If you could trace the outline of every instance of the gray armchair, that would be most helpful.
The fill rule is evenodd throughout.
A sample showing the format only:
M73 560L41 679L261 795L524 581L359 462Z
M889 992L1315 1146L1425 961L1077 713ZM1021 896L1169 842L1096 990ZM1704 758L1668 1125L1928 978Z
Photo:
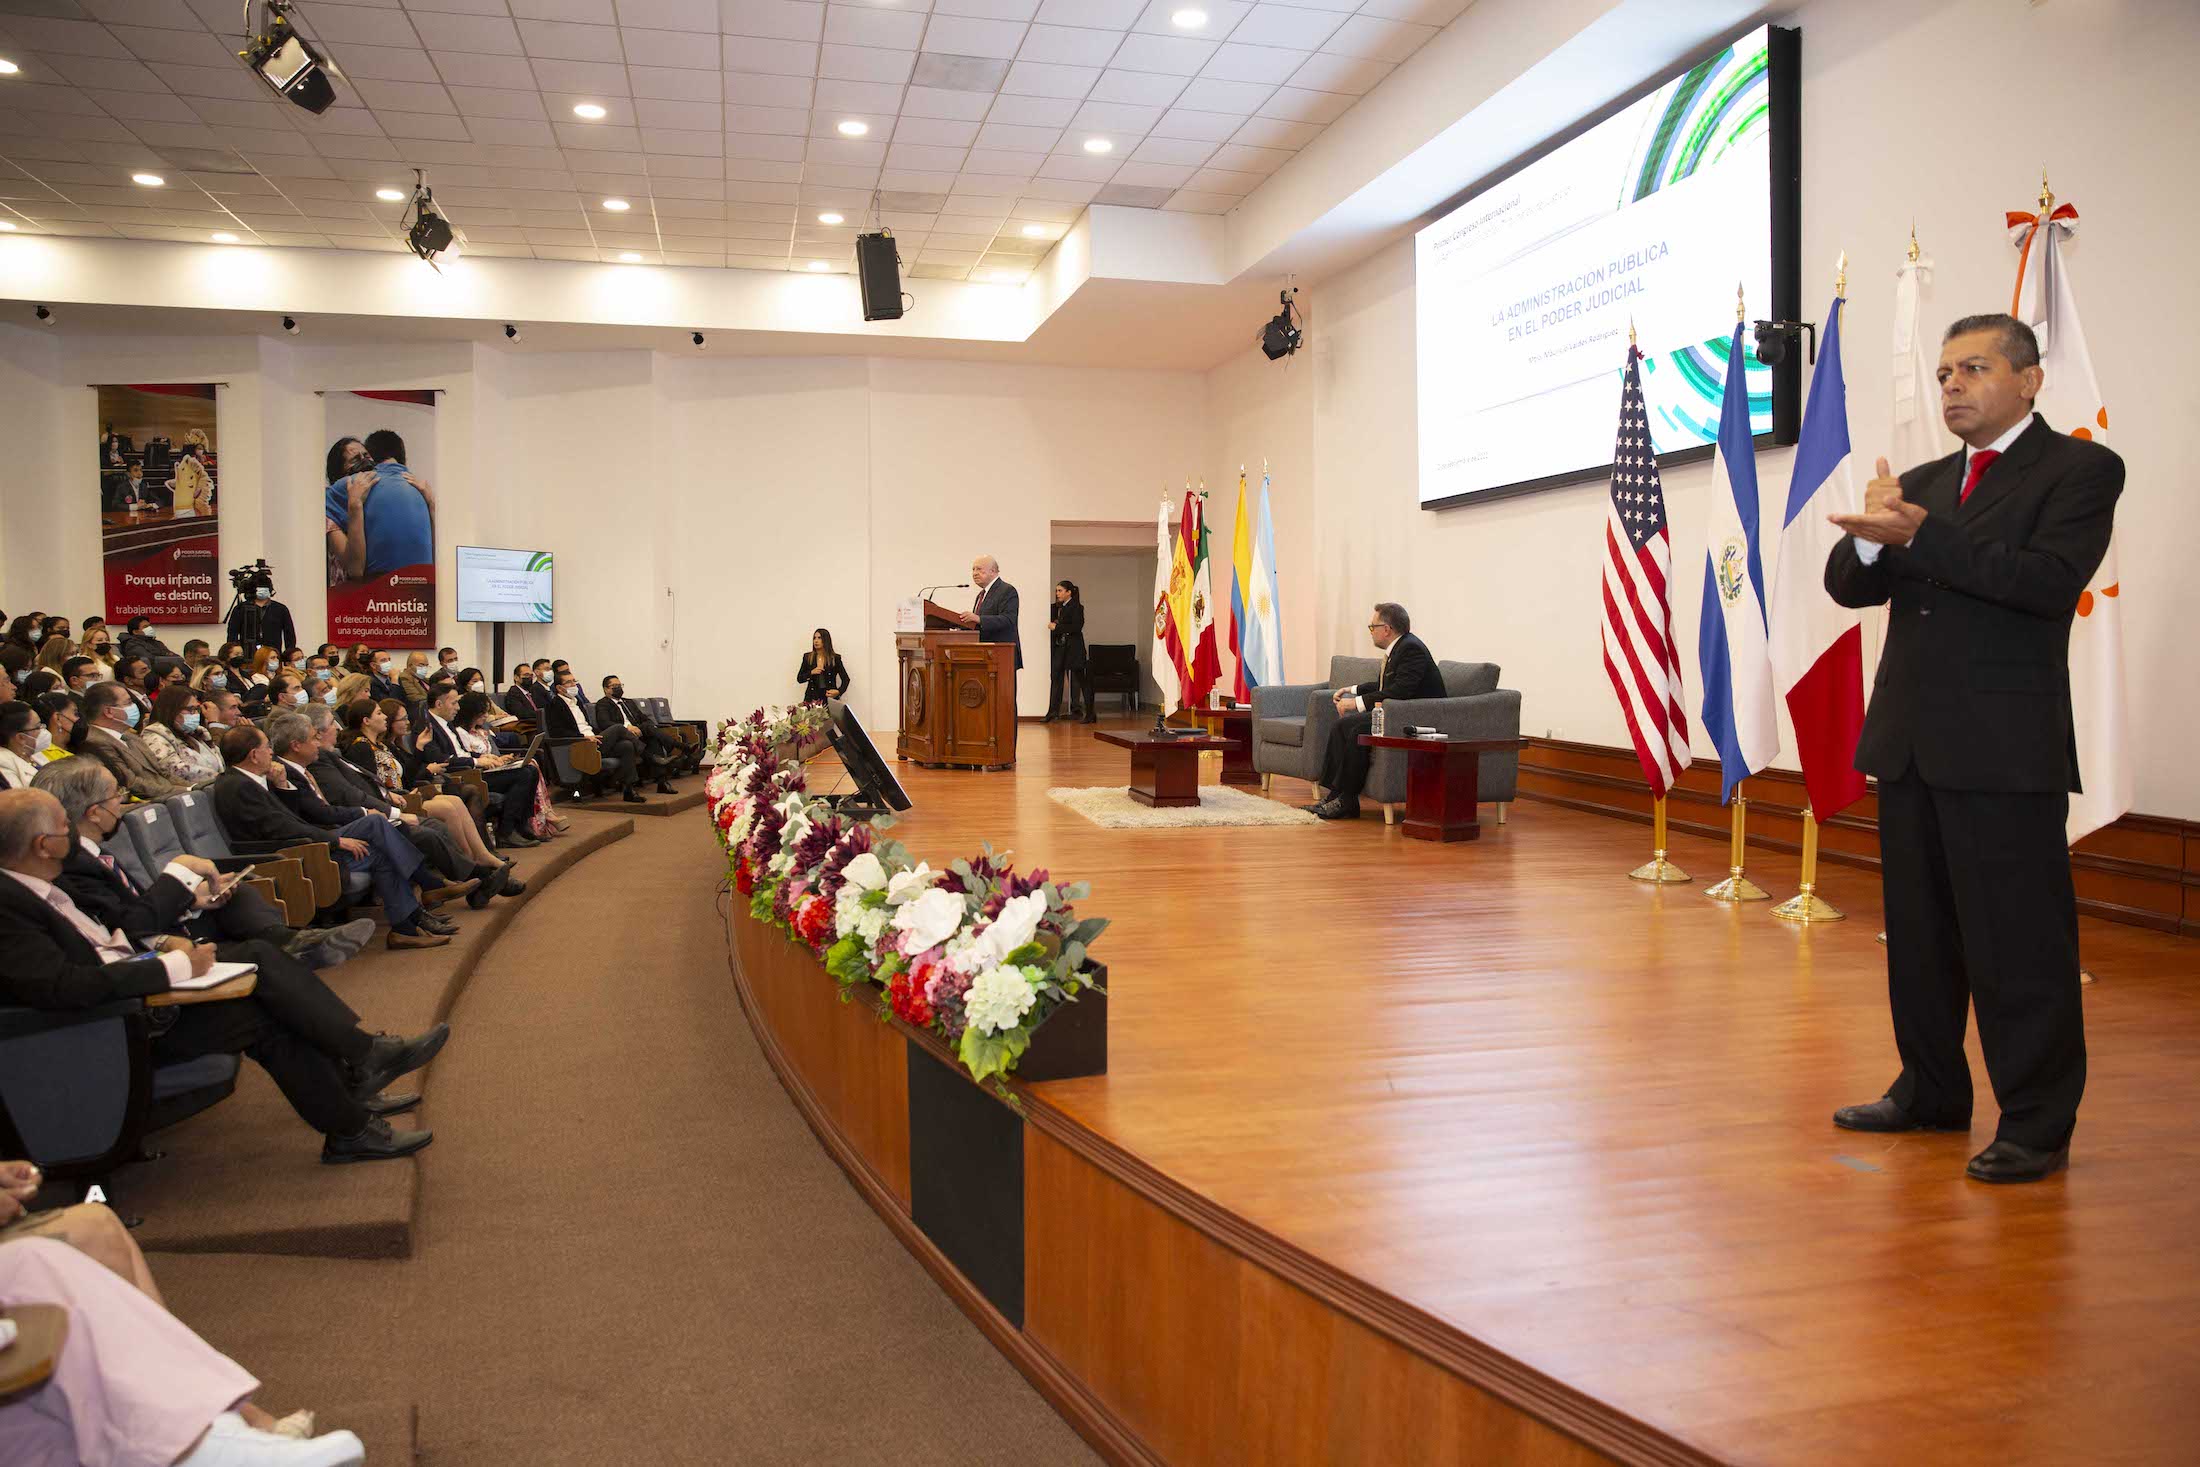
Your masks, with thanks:
M1276 773L1316 782L1326 742L1337 720L1332 698L1335 689L1374 680L1380 669L1378 658L1333 657L1327 683L1254 689L1254 763L1267 789ZM1438 666L1447 694L1441 699L1387 700L1386 725L1401 730L1408 725L1439 728L1452 737L1477 739L1518 738L1520 729L1521 694L1498 687L1499 668L1494 664L1439 661ZM1386 822L1394 823L1406 795L1406 756L1402 750L1376 750L1364 796L1383 805ZM1477 791L1482 801L1497 803L1500 824L1517 792L1518 754L1510 751L1480 755Z

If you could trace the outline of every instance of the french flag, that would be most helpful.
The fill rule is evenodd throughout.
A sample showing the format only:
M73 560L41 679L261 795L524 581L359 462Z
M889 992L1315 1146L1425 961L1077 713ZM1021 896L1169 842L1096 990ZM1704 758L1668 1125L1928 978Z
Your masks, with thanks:
M1840 342L1840 314L1845 303L1838 295L1830 311L1822 355L1812 380L1793 467L1772 594L1770 649L1775 681L1788 709L1813 815L1822 823L1865 794L1865 778L1853 765L1864 714L1861 638L1858 614L1835 603L1823 588L1824 566L1843 532L1828 522L1828 514L1857 512L1861 505L1852 471Z
M1714 464L1698 647L1703 696L1702 725L1718 749L1722 768L1722 803L1730 802L1736 785L1768 764L1779 751L1759 535L1759 498L1742 326L1738 323L1731 338Z

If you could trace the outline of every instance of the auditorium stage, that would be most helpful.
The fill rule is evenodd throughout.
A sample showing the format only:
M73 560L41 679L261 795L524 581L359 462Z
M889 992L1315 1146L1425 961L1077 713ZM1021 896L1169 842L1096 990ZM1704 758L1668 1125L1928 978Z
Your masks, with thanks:
M1472 845L1412 843L1379 819L1317 827L1104 831L1047 798L1048 786L1122 784L1127 760L1083 725L1025 726L1012 773L897 770L917 804L893 834L935 866L991 841L1028 867L1092 882L1082 913L1113 919L1094 952L1109 965L1109 1073L1024 1089L1023 1193L1030 1231L1020 1328L1007 1328L891 1215L910 1162L886 1137L901 1045L783 940L735 916L744 998L765 1051L851 1177L973 1315L1108 1456L1177 1462L2191 1462L2200 1446L2200 1139L2200 943L2086 920L2091 1078L2068 1173L2036 1186L1991 1189L1961 1175L1995 1119L1973 1040L1981 1109L1972 1136L1870 1137L1835 1130L1832 1108L1878 1095L1893 1073L1875 873L1828 866L1820 890L1851 920L1806 931L1700 897L1724 866L1723 844L1681 836L1674 855L1698 880L1661 890L1624 879L1648 851L1644 827L1523 800ZM1779 897L1794 891L1794 858L1752 854L1751 876Z

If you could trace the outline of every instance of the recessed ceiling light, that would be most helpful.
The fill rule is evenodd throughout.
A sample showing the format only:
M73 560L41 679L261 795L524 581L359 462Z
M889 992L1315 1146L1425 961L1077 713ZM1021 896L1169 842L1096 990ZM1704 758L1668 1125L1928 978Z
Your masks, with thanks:
M1112 151L1113 145L1112 141L1103 137L1095 137L1086 139L1083 145L1084 151L1093 154L1105 154Z
M841 120L837 125L838 132L844 136L851 137L860 137L866 135L869 130L868 124L862 121L854 119Z
M1207 24L1208 16L1205 11L1195 8L1183 8L1175 11L1170 18L1175 26L1185 29L1201 29Z
M0 220L0 232L15 232L18 226L12 222L4 220Z
M625 212L632 208L628 200L617 198L607 198L602 201L602 207L606 210L612 212Z
M830 270L831 266L829 262L821 260L812 260L808 262L807 269L813 272L822 272Z
M606 108L599 104L585 102L574 105L572 109L574 115L584 120L597 121L604 119L607 114Z
M0 59L0 75L9 75L16 74L19 70L18 64L5 59Z
M1021 232L1026 238L1043 238L1046 234L1046 226L1035 224L1028 224L1023 226Z
M844 223L844 216L836 212L826 212L817 215L817 222L823 225L836 226Z
M210 237L213 242L225 244L238 243L238 236L233 233L225 232L214 232Z
M394 188L382 188L375 191L376 199L386 202L403 202L407 196L404 191Z
M139 172L132 175L133 182L141 186L150 187L163 187L166 179L159 175L146 172Z
M638 263L642 261L642 255L633 251L624 251L618 257L619 261L625 263Z

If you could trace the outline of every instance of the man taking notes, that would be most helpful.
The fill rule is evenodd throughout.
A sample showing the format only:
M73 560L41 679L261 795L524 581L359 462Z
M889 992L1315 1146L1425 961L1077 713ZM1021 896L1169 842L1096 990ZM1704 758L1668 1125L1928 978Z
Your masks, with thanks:
M997 559L987 554L977 558L972 565L973 582L979 589L972 611L961 617L963 626L979 631L981 642L1009 642L1016 646L1015 667L1020 670L1023 665L1019 625L1019 598L1016 589L1000 577Z
M1389 698L1414 699L1443 697L1444 688L1435 662L1422 640L1410 633L1410 619L1404 607L1394 603L1378 603L1368 629L1374 645L1383 652L1383 663L1376 681L1336 690L1333 699L1339 716L1326 744L1320 782L1327 794L1323 800L1305 808L1324 820L1358 819L1360 793L1365 784L1372 753L1357 740L1371 729L1373 705Z
M1853 607L1891 603L1887 637L1854 764L1878 779L1890 1003L1901 1072L1882 1100L1836 1111L1836 1125L1860 1131L1969 1130L1973 1088L1964 1049L1967 1004L1976 1008L1987 1072L2001 1110L1995 1141L1971 1159L1966 1174L1985 1182L2032 1182L2064 1168L2086 1072L2074 891L2065 836L2069 793L2079 787L2068 665L2069 630L2081 596L2109 546L2125 466L2112 450L2053 430L2032 409L2043 379L2035 333L2011 315L1965 317L1948 328L1938 369L1944 421L1965 448L1894 478L1881 458L1862 514L1830 517L1850 534L1830 552L1824 583L1836 602Z

